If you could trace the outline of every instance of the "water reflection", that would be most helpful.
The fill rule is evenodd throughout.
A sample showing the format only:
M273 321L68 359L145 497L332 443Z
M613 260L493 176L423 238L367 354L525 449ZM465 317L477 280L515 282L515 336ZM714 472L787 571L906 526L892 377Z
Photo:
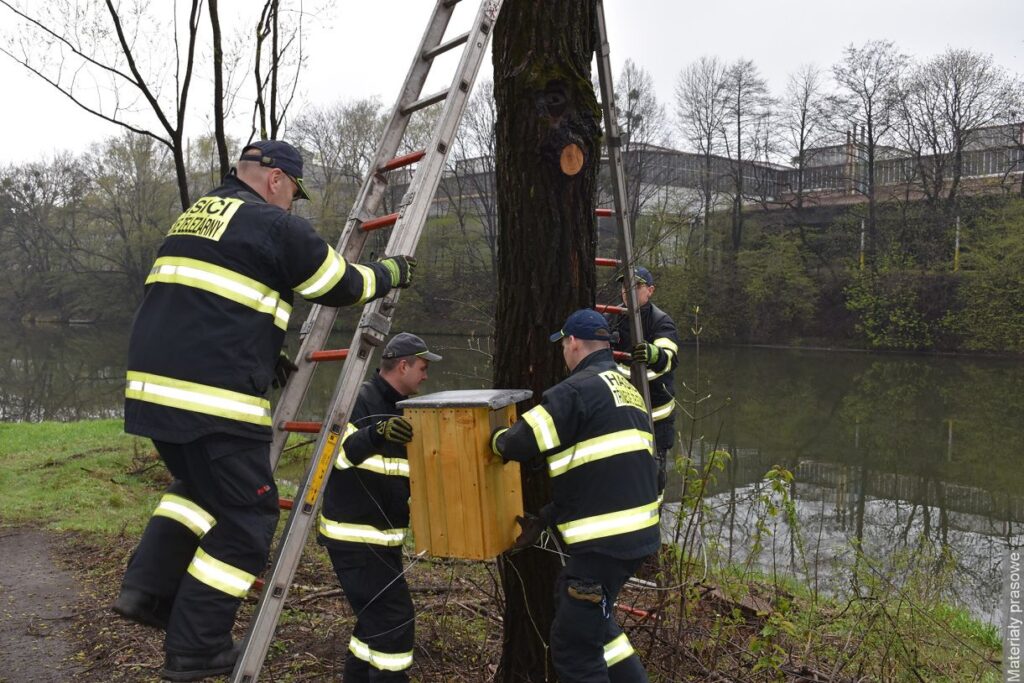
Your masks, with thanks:
M822 585L842 578L832 567L850 564L850 539L858 540L869 554L880 557L916 548L923 538L947 549L956 565L958 579L952 589L975 613L992 619L999 594L999 563L1006 548L1022 546L1024 471L1024 365L1021 361L747 349L703 351L697 365L693 347L684 347L680 397L683 408L700 419L692 421L681 416L676 428L698 462L719 447L732 456L708 492L713 524L709 531L724 561L743 561L755 528L757 501L764 489L763 474L778 463L797 475L791 487L801 527L813 542L808 551ZM11 327L0 330L6 362L0 363L0 421L73 420L121 415L127 328ZM426 390L487 388L491 381L489 342L458 336L424 335L446 359L432 366ZM300 419L320 419L336 380L335 367L318 372ZM784 527L780 527L771 559L780 569L792 568L798 559ZM330 346L347 347L352 333L336 333ZM668 495L678 501L678 480ZM294 336L288 347L298 349Z
M1007 548L1024 545L1024 468L1020 467L1024 444L1024 364L1010 360L946 358L745 349L703 354L699 378L692 365L685 370L688 391L681 398L691 414L712 416L679 424L684 441L699 464L717 447L732 455L710 491L712 534L723 562L744 562L757 521L757 502L765 490L764 473L778 463L796 474L790 489L804 536L811 541L812 571L823 586L842 581L847 575L834 569L852 564L852 542L858 542L869 556L883 558L914 550L926 542L944 550L955 564L957 579L949 590L977 615L995 621L1000 593L999 565ZM800 560L785 525L781 526L771 551L758 559L762 569L794 570Z

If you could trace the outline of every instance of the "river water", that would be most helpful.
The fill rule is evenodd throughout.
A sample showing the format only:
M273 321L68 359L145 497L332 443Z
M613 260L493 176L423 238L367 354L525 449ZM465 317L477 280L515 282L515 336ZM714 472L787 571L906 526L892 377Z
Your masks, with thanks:
M755 564L764 570L810 564L814 580L825 586L847 575L839 569L852 563L854 542L877 559L909 554L926 545L946 550L955 567L949 592L973 613L994 622L999 618L1000 562L1007 549L1024 546L1024 362L1019 360L762 349L702 349L686 346L677 382L679 447L701 464L716 450L730 454L705 495L710 522L707 541L725 561L741 562L747 558L766 488L762 475L776 464L796 475L790 489L804 543L802 558L794 550L793 537L784 526L776 530ZM0 330L0 421L74 420L120 416L127 330L90 327L13 327ZM490 386L489 342L485 339L434 335L427 342L446 358L432 366L427 391ZM327 404L335 378L322 371L316 379L308 407ZM674 476L666 499L679 500L680 479ZM332 346L347 347L350 334L336 334ZM308 411L301 418L319 418Z

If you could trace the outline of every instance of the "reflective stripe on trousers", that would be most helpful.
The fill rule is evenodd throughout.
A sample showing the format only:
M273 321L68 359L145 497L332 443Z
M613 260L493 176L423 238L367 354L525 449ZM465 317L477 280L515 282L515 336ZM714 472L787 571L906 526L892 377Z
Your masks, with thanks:
M215 518L194 502L186 498L170 493L165 493L152 516L163 516L178 522L194 533L197 537L202 538L213 526L216 522Z
M380 652L372 649L365 643L356 637L352 635L348 649L358 658L368 663L376 669L388 671L401 671L410 667L413 662L413 651L398 653L390 653Z

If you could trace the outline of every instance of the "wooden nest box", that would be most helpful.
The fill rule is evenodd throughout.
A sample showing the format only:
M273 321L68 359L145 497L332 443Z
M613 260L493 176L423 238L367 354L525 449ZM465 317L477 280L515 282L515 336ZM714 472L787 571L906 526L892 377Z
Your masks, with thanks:
M414 439L406 446L410 474L412 527L417 553L426 549L432 556L480 560L494 558L512 545L519 532L515 517L523 514L519 463L506 464L491 452L489 440L494 427L512 425L516 419L515 403L530 398L531 390L495 390L445 391L407 399L398 403L414 430Z

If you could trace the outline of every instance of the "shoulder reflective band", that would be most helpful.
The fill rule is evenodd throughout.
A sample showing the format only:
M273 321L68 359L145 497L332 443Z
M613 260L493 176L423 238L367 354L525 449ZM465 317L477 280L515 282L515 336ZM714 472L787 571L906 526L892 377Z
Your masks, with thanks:
M373 650L365 643L352 635L348 649L358 658L365 661L378 670L391 671L401 671L410 667L413 662L413 651L398 653L386 653Z
M216 522L215 518L195 503L183 497L169 493L164 495L152 516L160 516L169 518L182 524L200 538L208 532Z
M643 506L585 518L557 525L565 541L569 544L628 533L655 525L659 523L658 502L656 500Z
M328 292L340 281L346 270L346 263L329 244L326 259L311 277L294 288L301 296L308 298L315 298Z
M609 668L633 655L635 651L624 632L604 646L604 657L606 664Z
M361 304L374 298L376 291L376 274L371 268L357 264L351 264L352 268L362 276L362 293L359 300L355 303Z
M532 428L539 450L543 452L558 447L560 443L559 435L550 414L541 404L525 412L522 417Z
M579 442L574 447L558 453L548 458L549 476L555 477L582 465L617 455L639 451L645 451L653 455L653 438L650 433L635 428L615 432Z
M147 373L127 371L126 397L166 406L267 426L272 425L270 402L263 398L200 384Z
M659 421L668 418L672 413L675 404L675 400L671 399L666 404L656 407L652 411L652 419L655 421Z
M188 568L188 573L201 582L234 597L243 598L255 580L255 576L214 558L207 553L202 548L198 548Z
M256 280L224 268L195 259L176 257L162 257L157 259L146 280L147 285L157 282L190 286L228 299L262 313L272 315L275 326L286 330L292 308L289 304L281 300L278 292Z
M366 543L387 546L400 546L404 542L408 529L404 528L386 529L381 529L368 525L339 522L328 519L321 514L319 520L319 530L322 535L333 540Z

